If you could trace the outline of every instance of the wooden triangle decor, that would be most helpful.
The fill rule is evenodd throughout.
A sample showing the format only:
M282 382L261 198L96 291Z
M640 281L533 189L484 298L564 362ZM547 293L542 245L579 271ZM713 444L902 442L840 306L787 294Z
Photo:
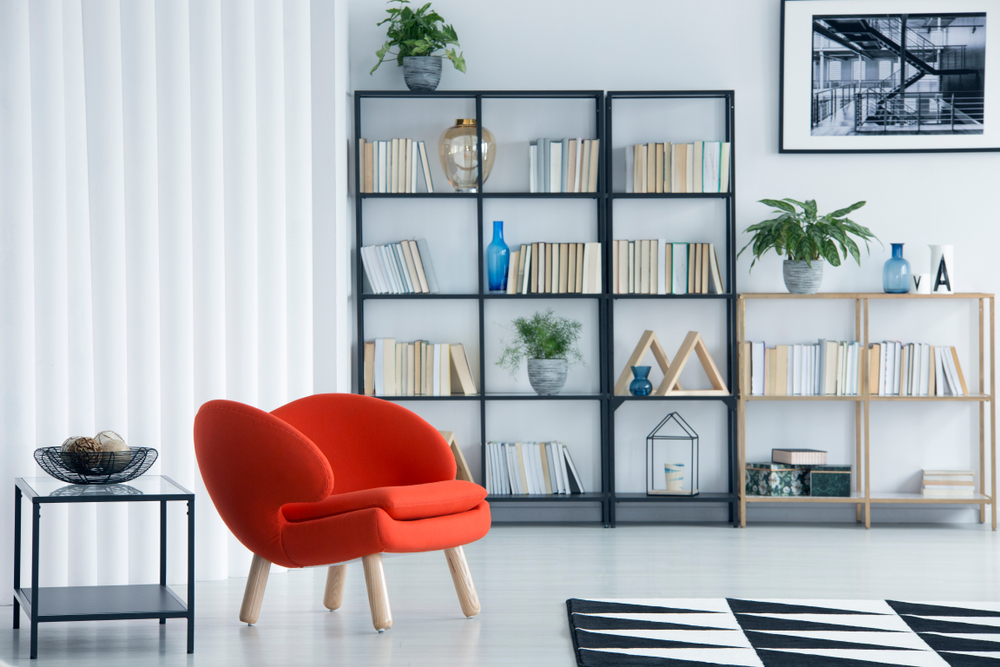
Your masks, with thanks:
M647 330L643 334L637 346L615 386L615 395L627 395L629 371L631 366L638 365L648 350L652 350L658 364L665 377L653 394L659 396L726 396L730 394L725 382L699 333L694 331L689 332L677 353L673 364L670 363L654 331ZM713 388L709 390L683 390L679 382L679 377L692 353L696 353Z

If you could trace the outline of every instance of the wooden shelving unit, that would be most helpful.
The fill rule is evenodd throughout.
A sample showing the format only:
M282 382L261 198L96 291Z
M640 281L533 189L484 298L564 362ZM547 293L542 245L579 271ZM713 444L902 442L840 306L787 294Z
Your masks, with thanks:
M915 505L978 505L980 509L980 522L986 522L986 506L990 505L992 529L997 530L996 430L995 385L995 336L994 295L989 293L961 293L941 295L866 293L821 293L810 295L775 293L749 293L738 296L738 343L745 342L746 306L749 301L774 300L853 300L855 304L855 335L865 352L869 350L869 305L871 301L900 300L978 300L978 358L979 378L978 393L962 396L882 396L870 394L867 381L869 362L868 354L861 354L862 393L856 396L758 396L738 394L738 412L739 522L741 527L746 527L746 507L748 503L851 504L856 505L857 519L870 529L872 505L898 504ZM850 497L775 497L747 496L746 491L746 404L760 401L827 401L855 403L856 451L855 455L856 489ZM918 493L872 493L870 467L870 403L899 402L977 402L979 406L979 449L980 493L972 498L928 498ZM989 304L989 362L986 356L986 309ZM987 457L987 427L989 431L989 453ZM987 369L989 378L989 392L986 387ZM990 423L985 420L988 406Z

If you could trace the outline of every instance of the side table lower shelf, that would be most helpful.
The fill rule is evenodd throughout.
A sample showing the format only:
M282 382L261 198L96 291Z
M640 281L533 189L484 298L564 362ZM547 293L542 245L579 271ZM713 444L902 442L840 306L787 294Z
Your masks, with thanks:
M168 587L157 584L142 585L125 585L42 587L38 589L38 622L63 622L70 621L175 618L187 618L188 608L184 601ZM32 588L17 588L15 594L25 613L30 617Z

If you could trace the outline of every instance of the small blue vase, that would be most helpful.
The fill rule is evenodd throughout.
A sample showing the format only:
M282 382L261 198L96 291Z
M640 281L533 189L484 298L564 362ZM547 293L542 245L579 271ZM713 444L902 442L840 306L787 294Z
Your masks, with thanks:
M509 259L509 249L503 239L503 221L493 221L493 238L486 251L488 276L488 287L491 292L505 292L507 286Z
M630 366L634 377L629 386L630 393L634 396L646 396L650 394L652 390L652 383L647 379L651 368L650 366Z
M909 261L903 258L903 243L891 243L892 257L886 261L883 271L883 287L885 293L896 294L909 293L911 272Z

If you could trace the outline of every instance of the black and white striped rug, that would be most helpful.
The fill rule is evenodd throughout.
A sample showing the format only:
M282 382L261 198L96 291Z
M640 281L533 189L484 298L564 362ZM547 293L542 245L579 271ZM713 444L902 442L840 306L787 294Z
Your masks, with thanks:
M888 600L669 599L567 600L570 628L579 667L871 667L884 665L914 667L1000 667L1000 603L944 602L909 602Z

